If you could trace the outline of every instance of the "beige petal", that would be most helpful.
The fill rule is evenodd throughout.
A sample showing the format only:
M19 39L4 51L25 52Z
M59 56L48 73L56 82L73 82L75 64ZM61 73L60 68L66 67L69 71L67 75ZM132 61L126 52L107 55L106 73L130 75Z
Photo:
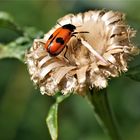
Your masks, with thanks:
M124 59L123 56L124 58L124 54L120 54L120 61L122 65L123 71L127 71L128 70L127 67L127 63Z
M42 60L38 62L38 67L41 68L45 63L51 59L53 58L48 55L46 56L42 59L40 59Z
M124 46L118 45L112 45L108 47L106 51L108 51L116 49L123 49ZM125 47L130 48L128 46Z
M113 44L121 42L125 40L126 38L128 41L128 37L125 33L124 35L116 36L110 39L108 44L110 45L114 45Z
M39 75L40 79L42 79L53 69L64 65L64 64L56 62L54 62L41 69L41 72L40 70Z
M90 67L92 69L90 70L96 73L99 73L99 67L98 67L96 62L93 62Z
M102 20L104 21L106 25L108 25L115 22L119 20L121 20L121 18L122 14L118 12L108 11L110 12L108 12L102 16Z
M37 48L34 52L31 53L35 59L39 59L39 58L47 55L47 52L45 51L41 48Z
M114 35L118 35L124 32L125 34L126 32L126 27L128 26L124 25L115 25L117 26L112 26L111 33L110 31L110 36Z
M86 66L84 66L81 68L77 70L76 71L77 75L78 83L84 83L86 80L86 73L88 66L87 64Z
M102 56L104 56L104 58L113 64L117 63L116 62L116 60L114 56L109 53L106 53Z
M69 77L66 82L62 90L62 92L64 95L68 93L75 91L74 90L77 86L77 79L74 77Z
M123 49L116 49L108 51L108 53L113 54L119 53L123 52Z
M95 11L97 12L92 12L91 18L92 18L94 22L98 22L96 21L99 20L100 14L103 12L101 11Z
M64 67L60 67L53 75L53 78L55 82L55 83L59 84L59 83L64 76L70 71L76 68L77 67L71 66L68 67L68 66Z

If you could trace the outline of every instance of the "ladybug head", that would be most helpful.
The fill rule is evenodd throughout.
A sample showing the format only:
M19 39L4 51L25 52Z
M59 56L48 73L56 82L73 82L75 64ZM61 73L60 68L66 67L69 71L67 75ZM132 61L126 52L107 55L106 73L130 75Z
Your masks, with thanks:
M74 25L70 24L66 24L61 27L64 29L69 29L72 33L76 28Z

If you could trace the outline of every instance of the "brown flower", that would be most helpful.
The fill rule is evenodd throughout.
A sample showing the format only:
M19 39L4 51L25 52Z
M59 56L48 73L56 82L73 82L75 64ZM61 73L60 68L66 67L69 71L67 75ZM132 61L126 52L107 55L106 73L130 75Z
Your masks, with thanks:
M124 14L119 12L107 11L109 12L101 11L89 11L84 13L80 13L76 15L70 14L65 16L58 20L58 24L54 27L45 35L43 39L38 39L34 40L33 46L29 50L26 55L26 60L31 78L35 84L39 85L42 94L54 95L57 91L61 91L64 95L68 93L73 92L80 94L84 92L88 88L96 88L101 89L107 87L108 82L107 82L110 77L117 77L122 72L127 71L127 61L129 61L132 55L136 55L139 51L131 42L131 37L135 37L135 31L125 24L124 19L125 19ZM62 25L66 24L73 24L76 28L76 32L86 31L89 33L80 33L76 34L76 37L72 37L67 44L68 48L67 51L66 49L60 54L55 57L50 56L48 52L44 48L44 44L48 39L53 32ZM66 51L66 57L63 56Z

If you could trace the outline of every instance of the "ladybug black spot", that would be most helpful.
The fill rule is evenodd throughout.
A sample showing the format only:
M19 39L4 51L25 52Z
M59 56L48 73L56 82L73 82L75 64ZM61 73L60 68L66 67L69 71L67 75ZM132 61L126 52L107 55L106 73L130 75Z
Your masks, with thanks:
M70 24L66 24L61 27L64 29L69 29L72 33L76 28L74 25Z
M50 40L53 36L53 33L49 38Z
M61 44L62 46L64 43L64 42L63 38L59 37L57 39L56 37L56 42Z

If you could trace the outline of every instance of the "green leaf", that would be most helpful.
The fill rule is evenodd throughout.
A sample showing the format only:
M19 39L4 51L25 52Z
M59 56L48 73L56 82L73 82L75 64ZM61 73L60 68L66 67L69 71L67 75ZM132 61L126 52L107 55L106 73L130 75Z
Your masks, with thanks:
M54 103L56 104L52 105L50 109L47 117L46 122L48 126L49 130L52 140L57 140L58 136L58 124L57 120L58 110L58 103Z
M125 75L126 76L136 81L139 81L140 83L140 65L138 65L130 69L129 70Z
M60 95L56 97L56 102L51 106L47 117L46 120L47 125L51 136L52 140L57 140L58 136L58 108L60 103L64 100L70 96L70 94L66 95Z
M6 44L2 44L1 42L0 47L0 59L5 58L16 58L22 61L24 61L24 57L27 50L27 49L31 47L34 39L36 38L40 38L42 37L44 33L41 31L40 31L33 27L26 27L24 30L24 36L21 36L16 39L15 40L10 42Z
M14 31L21 36L21 34L22 36L24 32L23 31L19 26L20 25L17 25L13 19L8 13L4 12L0 12L0 28L6 28Z
M25 36L31 39L39 38L43 38L44 34L45 33L39 30L34 27L24 27L23 31L24 29L24 36Z
M16 58L22 61L24 61L24 57L26 52L28 48L32 46L33 40L36 38L42 38L44 33L41 31L40 31L33 27L25 27L22 29L17 25L13 19L8 13L4 12L0 12L0 27L1 31L4 31L0 33L1 38L0 49L0 59L5 58ZM13 35L11 31L10 33L7 29L8 29L17 33L18 35L14 37L14 33ZM10 39L7 38L11 37L10 38ZM6 30L1 30L4 29Z
M5 58L16 58L22 61L24 60L24 56L26 51L30 46L31 48L31 42L29 38L25 37L20 37L18 38L14 41L11 42L7 44L0 44L0 59Z

